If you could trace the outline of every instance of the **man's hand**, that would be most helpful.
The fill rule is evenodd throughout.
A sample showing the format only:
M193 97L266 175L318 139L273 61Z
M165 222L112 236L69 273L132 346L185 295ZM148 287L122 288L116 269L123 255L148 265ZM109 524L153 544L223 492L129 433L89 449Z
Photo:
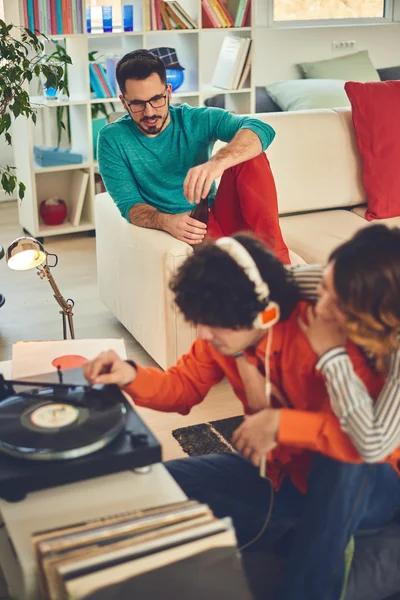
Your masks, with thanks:
M210 159L210 160L189 170L184 181L184 194L188 201L196 204L200 203L201 199L206 197L209 193L213 181L221 177L224 171L225 170L221 161L217 161L214 159Z
M83 366L83 372L87 380L92 384L115 384L120 387L124 387L133 381L136 376L136 369L124 360L119 357L113 350L102 353L94 359L86 362Z
M251 460L252 464L258 467L260 466L261 458L276 446L280 419L280 409L265 409L255 414L245 417L245 421L235 431L232 438L234 444L238 451L245 457Z
M299 317L298 320L299 327L307 338L311 347L318 356L321 356L333 348L345 345L347 337L345 330L338 324L336 320L327 320L320 317L315 311L314 307L310 306L307 308L306 321Z
M163 214L162 228L177 239L192 245L200 244L203 240L205 236L207 227L204 223L190 217L188 213L182 213L178 214Z

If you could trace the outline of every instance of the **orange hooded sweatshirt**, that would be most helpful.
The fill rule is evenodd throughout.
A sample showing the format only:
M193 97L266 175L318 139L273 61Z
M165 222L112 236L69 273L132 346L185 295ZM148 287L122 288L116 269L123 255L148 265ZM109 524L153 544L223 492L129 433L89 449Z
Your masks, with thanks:
M323 376L315 367L317 358L297 323L298 315L304 315L307 303L299 303L288 320L274 326L270 357L270 379L285 395L291 407L282 409L278 436L279 445L268 455L267 472L277 490L287 474L299 490L305 492L313 452L318 452L345 462L362 462L357 450L341 428L338 420L332 411ZM145 368L138 366L136 379L124 389L138 405L166 412L176 412L187 415L192 407L201 402L211 388L225 377L229 380L235 394L242 402L245 413L249 412L244 389L234 358L222 355L209 342L196 339L190 350L179 359L178 364L164 372L155 368ZM384 378L372 372L364 356L356 346L348 342L346 347L355 371L367 388L371 397L376 400L384 383ZM256 347L245 351L245 355L264 372L265 355L268 335L266 335ZM400 475L400 447L385 459Z

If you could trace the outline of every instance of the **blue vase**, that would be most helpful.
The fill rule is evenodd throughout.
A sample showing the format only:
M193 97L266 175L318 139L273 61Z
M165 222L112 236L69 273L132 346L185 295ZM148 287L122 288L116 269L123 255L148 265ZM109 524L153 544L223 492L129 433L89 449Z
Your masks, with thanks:
M167 83L172 85L172 91L174 92L183 84L184 80L184 73L182 70L172 69L168 69L167 67L166 71Z

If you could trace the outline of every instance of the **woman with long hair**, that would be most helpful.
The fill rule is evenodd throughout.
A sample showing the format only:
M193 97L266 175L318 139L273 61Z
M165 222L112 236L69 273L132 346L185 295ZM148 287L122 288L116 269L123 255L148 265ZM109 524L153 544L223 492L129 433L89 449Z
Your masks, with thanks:
M387 227L383 225L371 225L360 230L352 238L335 249L330 256L327 267L311 266L292 270L294 277L304 296L317 298L315 309L309 308L307 321L298 322L311 346L319 357L316 367L324 375L333 410L340 421L342 429L347 433L363 459L367 462L378 462L390 454L400 443L400 229ZM347 337L362 349L378 378L384 378L385 382L375 402L353 369L344 345Z

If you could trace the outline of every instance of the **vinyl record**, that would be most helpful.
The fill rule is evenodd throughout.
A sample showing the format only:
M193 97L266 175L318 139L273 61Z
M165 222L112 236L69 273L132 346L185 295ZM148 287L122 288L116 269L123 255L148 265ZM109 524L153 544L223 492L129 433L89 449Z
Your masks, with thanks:
M12 396L0 403L0 451L16 457L37 460L55 460L76 458L97 451L112 441L123 430L126 420L126 408L120 399L107 394L104 389L85 389L81 387L70 388L66 387L62 391L51 388L36 389L34 394L26 393Z

